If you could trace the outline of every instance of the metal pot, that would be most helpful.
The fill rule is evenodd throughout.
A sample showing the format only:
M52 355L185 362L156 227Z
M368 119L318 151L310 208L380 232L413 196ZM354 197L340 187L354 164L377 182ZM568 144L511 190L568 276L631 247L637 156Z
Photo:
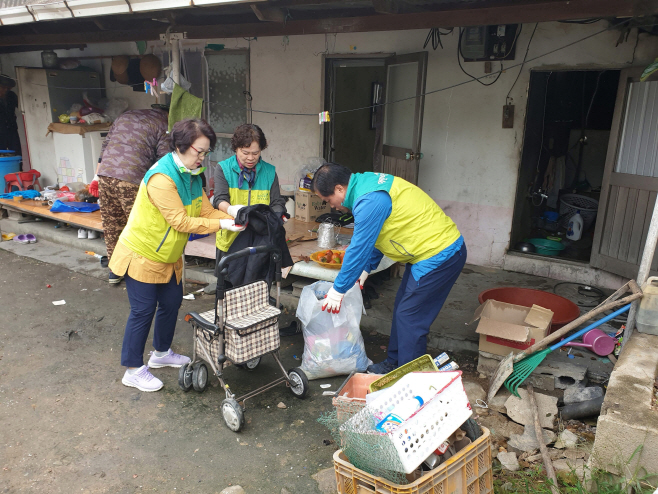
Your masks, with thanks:
M525 253L535 253L536 249L534 245L530 243L526 242L520 242L516 244L515 249Z

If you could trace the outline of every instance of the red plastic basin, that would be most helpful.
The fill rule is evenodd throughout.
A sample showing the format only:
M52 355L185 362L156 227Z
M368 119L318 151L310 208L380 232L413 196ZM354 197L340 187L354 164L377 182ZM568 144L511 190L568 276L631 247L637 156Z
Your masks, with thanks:
M578 306L569 300L565 298L552 293L534 289L510 287L502 287L486 290L480 293L478 299L481 304L490 299L506 303L528 307L536 305L552 310L554 314L549 334L553 332L574 320L580 316L580 310Z

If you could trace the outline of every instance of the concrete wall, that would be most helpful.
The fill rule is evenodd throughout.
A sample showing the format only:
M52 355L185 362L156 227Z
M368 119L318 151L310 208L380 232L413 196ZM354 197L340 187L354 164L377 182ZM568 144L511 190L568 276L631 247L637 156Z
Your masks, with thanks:
M495 84L489 87L473 82L428 95L426 99L419 184L454 219L465 236L469 251L469 263L502 267L509 241L524 125L527 88L530 69L539 67L586 68L623 68L631 65L635 40L635 30L626 43L615 48L619 33L610 31L526 64L510 95L516 107L514 129L501 129L502 109L506 96L519 72L519 68L507 69ZM427 30L260 38L250 42L253 109L289 113L311 113L311 117L254 113L253 120L265 130L270 144L263 157L276 165L282 183L291 182L306 158L320 155L321 130L316 115L322 110L322 53L338 54L407 53L421 51ZM456 54L458 37L456 32L443 38L444 49L429 52L427 90L431 91L462 83L470 79L458 68ZM546 23L538 26L528 55L530 59L602 30L607 24L601 22L593 25ZM90 46L78 55L82 56L137 53L133 42ZM658 47L658 40L642 35L636 50L634 65L642 66L653 60ZM0 55L4 73L13 74L12 65L39 65L38 54ZM505 67L518 63L523 59L534 24L525 25L517 43L516 61L502 63ZM146 102L140 94L117 89L115 93L130 97L132 107ZM248 46L247 40L208 40L225 44L227 49ZM483 75L484 63L469 63L464 66L474 77ZM205 42L190 42L185 45L203 47ZM76 50L59 53L63 56L75 56ZM149 49L161 50L160 43L153 43ZM499 62L493 62L494 71L499 69Z

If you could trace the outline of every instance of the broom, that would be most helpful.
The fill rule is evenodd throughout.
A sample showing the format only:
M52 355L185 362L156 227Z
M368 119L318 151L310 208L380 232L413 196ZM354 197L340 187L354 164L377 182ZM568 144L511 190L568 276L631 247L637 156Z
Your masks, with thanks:
M512 373L504 383L505 387L514 395L520 398L517 389L543 361L548 354L577 338L583 335L587 332L605 323L626 312L630 309L631 304L627 304L616 311L570 336L554 345L547 348L521 360L515 364Z

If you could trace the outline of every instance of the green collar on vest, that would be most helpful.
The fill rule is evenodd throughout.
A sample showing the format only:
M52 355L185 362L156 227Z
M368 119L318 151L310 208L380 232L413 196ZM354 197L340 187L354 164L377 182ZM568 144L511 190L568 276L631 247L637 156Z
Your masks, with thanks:
M353 205L356 198L355 195L358 186L360 174L353 173L350 178L344 200L341 205L351 210L353 209Z
M206 167L200 167L196 169L191 170L184 165L180 159L180 158L175 150L172 154L173 159L180 173L188 173L194 176L199 175L205 171Z

